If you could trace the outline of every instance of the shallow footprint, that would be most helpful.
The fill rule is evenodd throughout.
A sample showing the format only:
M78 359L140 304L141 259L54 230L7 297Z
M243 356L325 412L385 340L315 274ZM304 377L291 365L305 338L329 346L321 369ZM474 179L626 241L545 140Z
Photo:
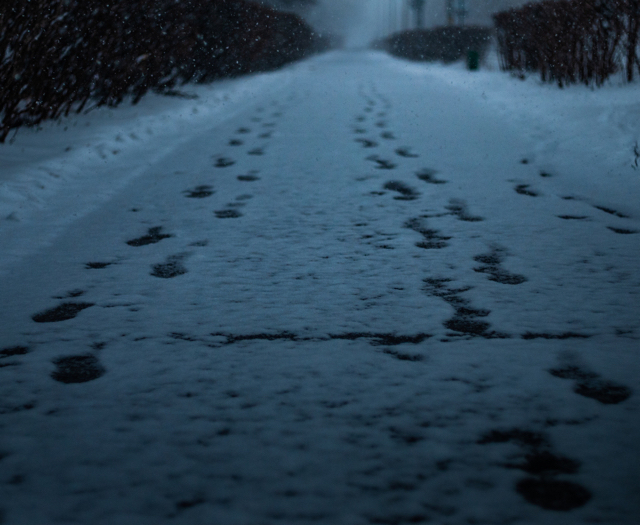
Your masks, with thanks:
M498 249L493 249L490 253L478 255L474 257L475 262L479 262L484 265L473 269L475 272L487 274L490 281L497 282L501 284L518 285L528 281L525 276L518 274L514 274L509 272L500 266L504 259L503 251Z
M383 188L387 190L394 191L400 193L400 196L393 197L396 200L415 200L420 194L414 189L400 181L390 181L385 184Z
M582 369L576 366L569 366L561 369L552 369L548 372L555 377L563 379L568 379L576 381L574 388L574 392L578 394L598 401L604 404L617 404L623 402L631 396L631 390L627 387L602 378L597 373Z
M632 230L623 228L619 228L608 226L607 228L612 231L618 234L626 234L624 235L632 234L636 234L639 232L636 230Z
M479 222L484 220L482 217L470 215L465 201L458 199L450 199L449 203L446 207L450 212L460 220L466 222Z
M409 148L405 147L402 148L399 148L395 150L396 154L402 157L409 158L417 158L420 156L416 154L411 152Z
M371 148L379 146L376 142L368 139L356 139L356 142L358 142L362 144L364 148Z
M214 194L212 186L208 185L200 185L191 190L186 190L182 193L188 198L205 198L210 196Z
M248 174L246 175L241 175L237 177L238 180L246 182L251 182L259 180L261 178L253 174Z
M217 168L225 168L231 166L235 164L235 161L231 159L223 157L216 158L216 162L214 166Z
M113 264L115 264L111 262L90 262L85 264L85 268L88 269L103 269Z
M67 302L55 307L33 315L32 319L36 322L40 323L57 322L73 319L83 310L88 308L94 306L94 303L88 303L84 302L80 303L76 302Z
M77 383L82 383L94 380L104 375L105 370L96 357L92 355L77 355L73 356L60 357L52 362L56 365L56 369L50 376L55 380L66 384Z
M232 146L240 146L244 144L245 143L241 140L237 139L233 139L229 141L229 145Z
M248 153L248 155L260 156L264 155L264 149L262 148L257 148L250 150Z
M398 166L397 165L388 160L382 159L380 159L377 155L368 156L366 160L374 161L377 165L377 169L391 170L396 168Z
M221 219L234 218L238 218L242 216L242 214L238 211L234 209L228 209L226 210L220 210L215 212L216 217Z
M415 174L421 180L430 184L446 184L448 181L436 178L435 176L438 172L434 170L426 168Z
M582 486L572 482L545 477L539 478L526 478L518 482L516 486L516 491L530 503L548 510L561 511L567 511L584 506L592 497L590 492Z
M172 237L172 234L162 234L162 227L154 227L149 229L147 235L134 239L127 241L127 244L131 246L137 247L150 244L154 244L159 242L164 239Z
M536 192L530 189L529 190L530 186L529 184L520 184L515 187L515 190L518 194L527 196L536 197L540 195Z
M186 274L188 270L184 266L182 262L185 256L183 255L174 255L167 258L167 261L164 263L153 265L150 275L161 278L172 278Z
M0 358L11 357L19 355L24 355L28 353L29 349L25 346L16 346L12 347L8 347L0 350Z
M629 218L628 216L622 213L607 207L603 206L594 205L595 208L608 214L621 218Z

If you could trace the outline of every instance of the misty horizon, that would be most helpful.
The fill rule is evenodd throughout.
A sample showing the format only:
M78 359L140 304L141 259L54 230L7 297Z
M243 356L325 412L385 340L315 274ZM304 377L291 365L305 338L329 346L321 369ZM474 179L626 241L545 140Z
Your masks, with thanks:
M302 16L319 32L334 35L343 40L345 47L351 48L366 47L374 40L404 29L416 28L415 12L409 8L410 0L318 0L314 3L309 1L301 2L284 2L280 0L273 0L268 3L283 9L292 10ZM465 0L466 15L460 18L456 17L455 22L470 25L493 26L492 15L500 11L525 4L529 0ZM447 25L447 0L426 0L422 25L427 28Z

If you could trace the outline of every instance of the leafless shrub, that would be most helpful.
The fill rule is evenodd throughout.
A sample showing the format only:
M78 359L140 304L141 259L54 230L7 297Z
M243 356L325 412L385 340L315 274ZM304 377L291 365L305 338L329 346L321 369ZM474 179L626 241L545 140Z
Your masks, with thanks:
M240 0L89 0L4 0L0 10L0 143L4 141L11 129L24 125L36 125L45 120L68 115L72 111L81 112L92 99L96 105L117 106L129 95L135 103L151 89L162 91L189 81L203 82L217 78L276 68L311 51L315 40L312 31L297 15L279 12Z
M502 69L514 71L539 71L543 81L557 82L559 86L574 83L602 85L613 73L624 69L628 82L633 80L635 67L640 68L638 48L640 32L640 0L545 0L545 1L506 11L494 15Z

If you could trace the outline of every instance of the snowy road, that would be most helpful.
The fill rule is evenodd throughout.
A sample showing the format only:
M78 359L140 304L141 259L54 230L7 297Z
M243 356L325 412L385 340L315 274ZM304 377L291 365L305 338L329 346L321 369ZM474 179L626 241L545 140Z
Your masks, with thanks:
M0 281L0 523L8 524L344 524L636 524L640 515L640 421L638 352L640 348L640 183L637 171L616 175L616 157L600 155L598 135L572 134L570 115L562 123L520 114L476 89L484 77L467 87L463 70L409 65L380 54L334 52L282 71L236 83L256 88L218 113L177 130L157 128L146 143L81 161L97 174L88 181L73 177L37 209L0 221L0 238L6 247ZM61 177L77 168L69 161L57 161Z

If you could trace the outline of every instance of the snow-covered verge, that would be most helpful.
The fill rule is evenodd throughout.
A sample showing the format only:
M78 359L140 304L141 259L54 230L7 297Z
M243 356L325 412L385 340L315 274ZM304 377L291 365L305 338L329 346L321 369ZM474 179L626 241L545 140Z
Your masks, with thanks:
M628 148L638 135L632 87L561 91L487 70L473 75L459 67L405 63L379 53L343 52L318 56L280 72L202 88L199 100L149 99L146 105L78 117L65 133L58 126L19 134L2 154L14 164L3 172L3 203L0 320L0 520L9 525L41 523L82 524L398 524L635 525L640 511L640 395L639 176Z
M20 128L13 133L7 143L0 146L0 236L3 252L0 271L9 263L53 240L65 226L81 217L114 195L160 158L180 148L181 144L210 127L212 122L223 123L275 90L281 89L290 82L290 72L286 70L276 73L267 73L202 85L187 85L180 92L178 97L149 94L136 105L125 104L115 109L103 107L90 109L83 115L73 115L56 122L46 122L36 128Z
M578 184L581 192L593 199L608 199L625 207L629 213L634 214L640 198L640 83L626 83L620 75L600 89L576 85L561 89L554 84L542 83L535 73L523 80L510 74L499 71L495 51L487 59L484 69L471 74L461 62L450 66L426 65L399 61L395 67L425 80L436 79L455 90L468 94L489 111L498 113L502 119L515 127L530 140L533 147L522 157L550 172L561 172L568 192L575 191Z

